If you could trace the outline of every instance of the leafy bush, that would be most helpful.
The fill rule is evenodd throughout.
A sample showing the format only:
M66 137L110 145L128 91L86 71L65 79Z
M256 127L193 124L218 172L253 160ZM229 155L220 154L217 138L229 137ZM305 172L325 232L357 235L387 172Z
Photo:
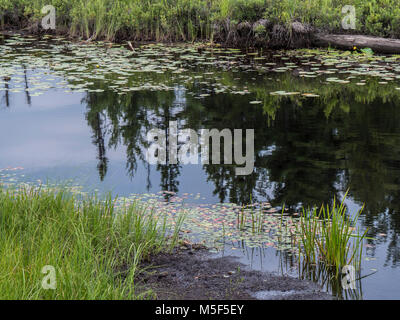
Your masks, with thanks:
M2 23L20 25L22 21L29 24L42 18L41 8L45 5L51 4L56 8L58 25L68 28L72 34L77 34L86 37L112 39L122 32L128 37L140 39L173 40L187 40L208 39L212 38L215 24L220 24L227 21L238 23L243 21L254 22L264 17L273 23L288 24L294 21L306 23L334 32L342 32L341 23L343 18L342 9L343 5L354 5L356 10L356 32L382 36L400 37L400 0L246 0L0 0Z

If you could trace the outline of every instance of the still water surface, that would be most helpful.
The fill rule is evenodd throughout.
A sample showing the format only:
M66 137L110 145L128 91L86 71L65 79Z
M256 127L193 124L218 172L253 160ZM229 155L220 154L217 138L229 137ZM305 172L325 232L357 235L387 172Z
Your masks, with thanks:
M210 51L189 47L147 46L133 53L122 47L105 50L101 43L83 48L60 39L36 41L36 39L8 38L1 41L0 76L0 178L2 182L46 181L59 182L71 180L88 191L109 192L121 196L136 194L155 194L161 191L173 192L180 196L189 195L187 201L199 204L268 202L274 207L284 206L295 213L300 207L331 203L335 197L340 199L349 188L347 203L350 212L354 212L365 204L360 223L363 228L370 227L368 235L374 238L366 243L362 275L371 275L362 279L356 297L367 299L400 298L400 111L400 62L397 57L367 57L334 51L304 51L251 53L221 50ZM177 121L180 129L255 129L255 170L250 176L235 176L235 165L150 165L145 161L146 133L153 128L167 129L170 121ZM227 244L222 254L236 255L251 268L296 274L295 263L273 248L257 248Z

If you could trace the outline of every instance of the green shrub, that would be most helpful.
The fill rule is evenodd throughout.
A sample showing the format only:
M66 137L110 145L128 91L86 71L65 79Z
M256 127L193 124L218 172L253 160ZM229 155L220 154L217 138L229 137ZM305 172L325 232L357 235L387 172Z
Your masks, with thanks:
M45 0L0 0L0 6L2 21L17 25L22 21L29 23L40 20L42 16L41 9L44 5L51 4L56 8L58 25L69 29L72 34L95 38L113 39L121 33L128 37L137 39L176 40L188 40L192 41L200 39L208 40L213 37L213 25L230 20L237 23L243 21L254 22L262 18L266 18L272 22L286 25L294 21L298 21L311 24L319 28L334 32L342 32L341 23L343 16L341 10L344 5L354 5L356 10L356 32L382 36L400 37L400 0L246 0Z

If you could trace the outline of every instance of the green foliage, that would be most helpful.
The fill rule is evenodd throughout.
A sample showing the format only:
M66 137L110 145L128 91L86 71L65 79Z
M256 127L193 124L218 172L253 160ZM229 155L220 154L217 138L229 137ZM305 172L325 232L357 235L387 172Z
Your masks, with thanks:
M154 214L137 203L118 209L110 198L102 202L94 197L86 197L82 199L66 190L43 188L23 187L17 190L8 190L0 189L0 264L0 299L136 299L134 280L139 271L140 263L143 259L162 250L168 250L176 244L179 227L172 231L174 237L171 241L167 241L165 220L157 218ZM44 275L41 271L45 265L55 266L56 274L56 290L44 290L41 285Z
M356 31L373 35L386 36L400 36L400 0L249 0L70 0L0 0L0 6L2 22L18 25L23 21L28 22L39 21L43 16L41 9L44 5L51 4L56 8L58 25L70 30L71 34L78 34L87 38L102 38L112 40L119 35L144 40L177 40L192 41L200 39L213 39L216 25L221 25L227 21L237 23L244 21L253 22L265 17L272 22L287 25L294 21L299 21L332 31L342 31L341 22L344 16L341 11L344 5L354 5L356 10Z
M255 29L254 27L254 32L258 35L262 35L266 33L266 29L265 26L261 25L258 25Z
M307 263L315 264L321 262L325 264L327 268L332 268L336 269L336 275L340 274L342 268L346 265L353 264L356 269L360 270L362 255L363 238L364 240L367 230L361 234L355 231L358 219L362 209L353 216L348 216L346 207L344 204L347 192L342 202L338 204L334 201L332 206L321 206L320 210L315 209L309 210L303 210L300 220L299 227L295 226L300 237L299 246L299 250Z

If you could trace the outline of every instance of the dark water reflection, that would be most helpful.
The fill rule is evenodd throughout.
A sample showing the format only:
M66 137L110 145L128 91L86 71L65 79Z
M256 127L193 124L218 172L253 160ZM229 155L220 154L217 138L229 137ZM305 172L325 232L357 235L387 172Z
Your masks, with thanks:
M300 207L331 203L349 189L348 204L350 209L357 209L365 203L361 224L370 228L369 236L376 238L367 249L367 255L378 259L366 267L366 275L374 268L378 268L378 276L369 278L363 285L368 288L366 298L400 298L400 292L394 286L400 279L398 267L400 263L400 129L399 94L392 88L385 88L372 81L365 86L322 85L319 80L301 80L294 74L273 75L280 82L272 84L266 80L249 83L254 74L242 73L236 82L248 85L251 95L220 93L199 98L198 94L210 88L197 82L190 85L174 84L174 91L138 91L119 95L100 83L96 85L106 91L67 95L55 91L48 93L42 98L31 98L28 93L14 94L9 92L10 79L3 79L0 115L0 142L4 150L0 167L23 165L31 176L42 179L49 177L77 177L82 168L97 169L96 177L90 176L86 183L107 188L116 186L119 195L164 191L201 193L204 201L246 204L251 202L268 201L275 207L284 204L292 213ZM147 147L146 134L152 128L167 129L170 121L177 121L179 129L255 129L255 169L250 176L236 176L234 165L163 165L151 166L146 163L144 154ZM311 98L270 95L271 87L275 88L318 92L321 97ZM226 71L223 75L225 81L232 81L237 75ZM253 99L261 100L263 104L249 104ZM255 268L264 268L256 262ZM288 261L290 269L294 261Z
M370 235L376 237L378 232L392 235L388 261L395 265L399 260L397 235L400 230L400 169L400 115L395 104L378 98L368 104L354 103L349 111L336 108L326 117L326 106L319 100L309 100L302 108L295 107L290 99L284 99L272 115L267 113L259 106L248 105L248 97L222 95L210 96L201 101L185 94L185 90L177 88L175 92L140 92L122 97L113 93L90 93L82 100L87 106L86 119L93 133L92 141L98 151L98 168L100 180L106 176L108 167L107 150L122 145L126 148L126 170L134 181L139 162L144 162L144 151L147 145L145 133L154 128L166 129L172 120L178 121L179 127L196 129L255 128L255 170L250 176L235 176L234 165L206 165L202 167L207 180L212 183L213 194L222 202L246 203L268 199L276 206L284 205L293 209L298 207L332 202L334 197L338 198L349 188L349 198L360 205L366 204L364 211L364 223L371 228ZM160 172L161 180L153 183L158 183L162 191L186 192L179 187L182 165L157 165L156 170ZM205 178L204 176L190 177L194 181Z
M255 146L255 170L250 176L235 176L233 165L206 165L202 168L205 174L189 177L194 183L202 178L210 182L213 194L222 202L246 203L268 199L275 206L283 204L292 209L299 207L332 202L334 197L339 198L348 188L351 201L358 207L366 203L361 223L370 229L369 236L376 238L378 242L385 243L386 252L375 255L376 246L366 249L370 257L379 256L385 266L394 267L399 264L400 199L399 195L400 179L400 118L397 104L378 97L367 104L354 102L349 110L334 108L327 117L327 105L318 100L309 100L300 109L289 99L282 99L281 103L271 115L258 106L248 106L248 98L226 95L211 96L200 102L177 88L176 92L138 93L125 97L122 103L113 93L90 94L84 99L87 104L87 120L93 131L93 140L98 150L98 170L101 178L107 174L107 148L114 148L123 143L127 151L127 171L134 181L138 162L143 160L143 150L146 145L143 133L154 127L166 129L170 120L177 120L181 128L231 128L254 128L256 133ZM159 165L156 169L160 174L159 186L161 190L184 192L179 186L182 165Z

